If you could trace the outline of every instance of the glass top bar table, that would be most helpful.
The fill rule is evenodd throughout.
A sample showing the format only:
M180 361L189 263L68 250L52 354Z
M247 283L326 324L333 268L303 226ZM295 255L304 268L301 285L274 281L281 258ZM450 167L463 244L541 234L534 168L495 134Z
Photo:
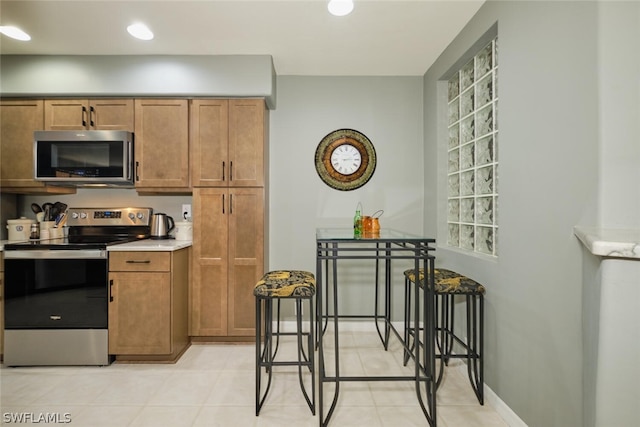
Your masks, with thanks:
M430 426L436 427L436 401L434 376L435 370L435 328L434 263L435 239L418 236L391 229L382 229L376 234L366 234L356 239L352 228L318 228L316 232L316 311L319 376L319 423L321 427L327 426L337 405L341 382L360 381L413 381L418 402ZM392 260L409 260L415 269L424 268L426 283L420 300L420 286L413 286L415 306L412 314L414 324L423 326L413 328L413 342L425 344L415 346L413 358L415 367L413 375L399 376L346 376L340 374L339 318L368 318L374 320L385 351L387 350L391 330L402 343L406 351L411 350L391 322ZM371 315L342 315L339 310L339 261L359 259L375 260L375 281L375 312ZM323 340L330 322L333 327L334 374L328 375L326 368ZM384 263L384 314L378 313L378 274L380 263ZM335 383L333 397L325 415L323 388L327 383ZM378 327L379 323L383 323L383 331ZM422 311L418 302L422 302Z

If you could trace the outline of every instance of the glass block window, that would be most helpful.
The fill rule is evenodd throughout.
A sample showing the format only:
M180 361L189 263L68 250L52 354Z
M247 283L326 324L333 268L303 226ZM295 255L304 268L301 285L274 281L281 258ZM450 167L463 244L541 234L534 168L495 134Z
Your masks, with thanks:
M498 124L497 119L498 97L498 41L497 37L482 49L452 77L448 81L448 208L447 213L448 235L447 245L467 250L497 257L497 218L498 196L497 183L498 173Z

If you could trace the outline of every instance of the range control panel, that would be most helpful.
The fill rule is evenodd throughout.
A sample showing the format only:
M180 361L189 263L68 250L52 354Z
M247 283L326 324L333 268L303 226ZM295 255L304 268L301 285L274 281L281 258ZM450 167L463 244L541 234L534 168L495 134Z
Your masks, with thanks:
M150 223L150 219L153 211L152 208L143 208L128 207L124 208L68 208L67 213L67 226L148 226Z

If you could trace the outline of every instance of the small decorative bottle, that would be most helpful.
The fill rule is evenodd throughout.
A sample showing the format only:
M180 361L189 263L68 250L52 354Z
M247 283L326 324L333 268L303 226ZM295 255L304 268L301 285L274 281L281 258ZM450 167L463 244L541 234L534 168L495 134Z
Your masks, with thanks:
M361 211L357 208L356 211L354 218L354 238L358 239L362 237L362 220Z
M40 239L39 223L32 223L30 227L30 239L32 240L36 240Z

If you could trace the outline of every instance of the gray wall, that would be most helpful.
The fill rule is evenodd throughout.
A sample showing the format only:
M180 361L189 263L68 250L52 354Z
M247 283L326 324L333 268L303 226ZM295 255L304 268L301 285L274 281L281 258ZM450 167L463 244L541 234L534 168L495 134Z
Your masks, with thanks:
M382 208L384 213L380 220L381 226L422 233L423 191L422 77L313 77L279 76L277 81L278 91L278 108L271 112L270 157L270 267L274 269L295 267L315 271L315 227L351 227L357 203L362 203L364 213L369 215ZM356 190L344 192L332 189L322 182L315 171L314 156L317 146L323 137L332 131L341 128L352 128L364 133L372 142L376 150L378 161L374 175L366 185ZM344 262L340 267L342 289L352 295L340 299L348 302L341 307L352 314L372 313L373 293L369 282L374 278L368 263ZM394 277L402 284L402 269L409 267L398 262ZM401 296L397 295L395 302L402 304Z
M487 285L485 362L486 383L529 426L584 426L593 424L593 375L587 370L594 366L593 340L597 340L597 331L587 319L583 330L583 310L597 309L597 289L582 287L594 284L594 268L582 264L582 249L572 232L573 225L599 225L602 217L613 225L638 226L638 54L638 3L600 4L596 2L490 2L486 3L425 75L425 164L431 172L425 176L425 202L437 196L437 208L426 207L425 231L436 230L440 243L446 240L446 171L436 169L446 163L446 109L442 110L443 97L440 79L497 21L499 40L499 214L499 259L468 255L442 246L438 247L438 262L475 278Z
M601 171L600 180L600 192L601 202L599 208L600 224L607 227L618 228L640 228L640 35L640 2L604 2L599 4L598 28L599 78L599 112L601 145L599 150Z

